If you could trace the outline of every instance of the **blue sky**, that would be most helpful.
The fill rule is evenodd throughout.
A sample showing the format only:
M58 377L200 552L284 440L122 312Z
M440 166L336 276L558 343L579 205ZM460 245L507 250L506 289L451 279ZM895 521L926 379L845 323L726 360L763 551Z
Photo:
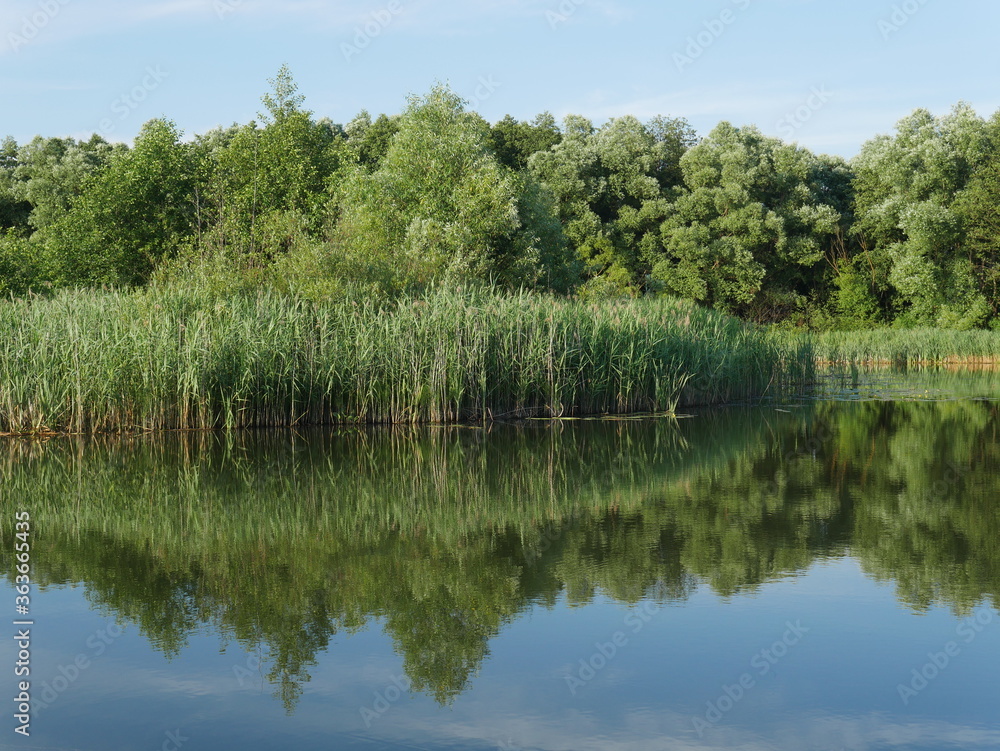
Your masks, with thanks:
M968 0L664 0L657 2L602 0L357 0L350 2L251 0L5 0L0 20L0 133L24 142L35 135L84 137L96 131L113 140L131 141L145 120L166 115L190 135L255 117L268 81L284 62L290 66L311 111L346 123L363 108L374 114L400 112L408 94L427 92L436 80L447 82L490 122L509 113L522 120L548 109L558 117L577 112L599 122L619 115L686 117L702 136L720 121L758 125L763 131L823 152L852 157L863 142L920 106L942 115L961 99L969 102L985 117L999 110L1000 3Z

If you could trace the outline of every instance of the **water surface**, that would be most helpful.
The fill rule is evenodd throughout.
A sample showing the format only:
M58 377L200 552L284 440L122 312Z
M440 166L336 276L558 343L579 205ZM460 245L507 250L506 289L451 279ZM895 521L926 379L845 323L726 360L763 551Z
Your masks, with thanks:
M13 622L13 513L28 509L33 523L32 694L35 700L30 740L17 736L8 710L0 748L115 749L567 749L1000 749L1000 475L996 377L991 374L920 374L830 379L817 394L694 413L689 419L544 422L476 428L196 434L2 444L5 601ZM9 639L0 648L0 666L12 672L16 650Z

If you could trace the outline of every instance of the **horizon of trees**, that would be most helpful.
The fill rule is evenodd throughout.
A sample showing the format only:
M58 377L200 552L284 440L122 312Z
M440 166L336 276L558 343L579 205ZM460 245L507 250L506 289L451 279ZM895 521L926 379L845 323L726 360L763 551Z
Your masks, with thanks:
M273 79L258 120L209 131L186 140L173 122L160 118L146 123L132 145L109 143L96 134L87 140L37 137L27 143L0 141L0 295L75 286L144 285L155 279L182 282L210 279L221 287L264 284L319 300L358 289L388 295L436 284L485 283L575 294L588 299L670 293L757 322L847 329L877 326L1000 327L997 256L1000 239L1000 112L986 121L963 102L940 118L921 108L899 122L895 133L871 138L852 161L826 155L724 121L700 139L684 118L614 118L599 127L583 116L570 115L559 124L549 112L523 122L508 116L490 125L443 84L410 99L402 113L374 118L365 110L343 126L308 112L287 67Z

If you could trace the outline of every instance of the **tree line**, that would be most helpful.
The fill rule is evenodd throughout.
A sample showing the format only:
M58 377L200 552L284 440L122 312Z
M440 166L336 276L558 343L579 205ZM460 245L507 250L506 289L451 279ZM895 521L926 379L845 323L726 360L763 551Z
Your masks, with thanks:
M487 284L571 293L585 299L670 294L759 322L847 329L887 325L964 329L1000 326L997 257L1000 235L1000 112L987 121L962 102L944 117L919 109L899 122L894 133L872 138L850 162L766 136L756 127L722 123L701 138L683 118L613 118L601 126L574 114L559 122L546 112L527 122L508 117L490 125L445 85L411 98L401 114L373 118L364 111L343 126L309 112L287 67L280 69L257 121L213 130L186 140L175 124L164 118L148 121L130 147L102 139L42 138L19 144L9 137L0 144L0 293L10 295L67 286L142 285L158 279L188 282L211 280L220 286L268 284L307 297L330 298L357 289L386 296L435 284Z

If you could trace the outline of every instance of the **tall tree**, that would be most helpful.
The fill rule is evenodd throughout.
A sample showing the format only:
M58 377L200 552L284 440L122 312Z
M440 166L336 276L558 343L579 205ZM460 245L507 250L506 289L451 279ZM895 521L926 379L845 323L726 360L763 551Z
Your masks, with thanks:
M636 293L645 288L648 269L643 250L657 232L678 177L680 156L693 144L694 134L685 121L657 118L645 125L632 117L614 118L598 130L587 118L571 115L564 120L562 140L545 151L538 151L529 158L530 172L557 197L560 217L579 260L584 264L588 282L583 292L596 295Z
M8 228L25 228L28 224L28 220L31 210L31 205L20 196L20 192L17 188L15 175L18 164L18 158L19 148L15 140L7 136L0 144L0 230Z
M534 153L547 150L561 141L562 136L554 117L547 111L536 116L531 122L519 121L508 115L491 127L489 138L491 147L501 163L511 169L522 170L527 168L529 159Z
M681 158L685 187L668 207L661 231L661 247L650 250L652 277L666 291L761 321L782 319L805 303L804 297L815 283L829 244L836 235L842 219L838 208L845 200L829 193L843 186L834 178L841 165L820 159L807 150L769 138L753 127L738 128L724 122Z
M852 164L858 177L855 182L855 233L867 249L876 278L882 283L893 316L900 325L932 325L963 329L984 324L991 311L971 260L963 251L963 223L953 205L958 194L967 186L975 166L983 160L988 142L985 124L967 104L959 104L946 116L937 118L925 110L918 110L899 122L894 136L880 136L866 143Z
M189 147L180 142L181 133L172 122L155 118L143 126L131 150L115 152L106 167L89 182L66 214L41 228L36 236L44 243L52 264L55 280L65 284L139 284L145 281L158 261L173 254L191 234L194 216L193 187L194 172Z
M346 183L341 197L341 217L337 242L352 258L390 270L403 283L425 284L438 279L454 280L488 279L512 286L534 286L561 274L560 235L544 217L544 203L522 177L500 164L490 149L488 125L476 114L466 111L464 101L447 87L437 85L426 97L412 97L384 158L374 173L358 167ZM539 248L540 240L557 246Z
M302 109L303 100L287 68L283 66L276 78L270 81L275 90L262 98L267 111L261 114L263 126L255 122L219 133L211 139L196 143L200 162L198 195L205 208L199 211L199 228L205 247L228 252L245 259L257 258L265 261L288 249L304 234L321 234L326 228L330 178L344 162L344 142L342 129L327 120L315 120L310 111Z

